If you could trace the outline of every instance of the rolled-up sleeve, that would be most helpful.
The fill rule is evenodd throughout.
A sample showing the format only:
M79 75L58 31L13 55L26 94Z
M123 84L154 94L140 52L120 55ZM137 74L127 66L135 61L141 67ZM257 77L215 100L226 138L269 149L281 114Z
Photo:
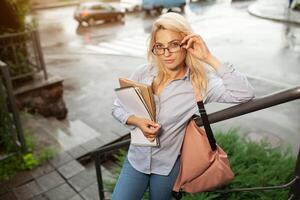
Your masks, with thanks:
M137 127L135 126L126 124L128 117L134 114L129 112L122 106L122 105L119 99L118 100L117 96L113 103L112 108L112 113L111 113L114 118L120 122L127 128L131 130L135 129ZM140 65L131 75L128 79L133 80L139 82L140 78L141 80L142 70L147 66L145 65Z
M205 103L213 102L228 103L240 103L249 101L255 97L254 89L249 82L246 76L234 68L233 65L227 62L223 62L216 72L209 72L207 77L208 81L207 95L204 99Z
M126 124L127 120L129 117L130 116L134 114L132 113L131 113L125 110L123 106L120 103L119 99L117 98L116 98L112 106L112 114L114 118L120 122L126 127L131 130L135 129L137 127L135 126Z

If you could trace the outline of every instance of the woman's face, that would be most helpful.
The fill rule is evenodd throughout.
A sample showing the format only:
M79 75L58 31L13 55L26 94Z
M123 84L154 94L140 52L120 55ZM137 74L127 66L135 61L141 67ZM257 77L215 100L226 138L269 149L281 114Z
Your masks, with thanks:
M180 44L183 38L181 34L173 31L160 29L162 30L157 31L155 39L154 50L153 50L156 55L158 60L168 69L171 70L175 70L179 68L184 66L186 54L186 50L182 48L181 48ZM164 49L162 48L167 48L168 46L168 49Z

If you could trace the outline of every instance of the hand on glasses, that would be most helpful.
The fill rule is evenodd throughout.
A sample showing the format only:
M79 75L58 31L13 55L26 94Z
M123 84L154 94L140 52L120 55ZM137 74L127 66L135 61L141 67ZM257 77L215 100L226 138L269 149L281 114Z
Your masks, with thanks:
M185 49L195 57L211 66L216 70L220 67L220 63L210 52L207 46L201 36L193 33L186 36L180 41L181 40L176 40L169 42L167 47L164 47L164 45L160 43L157 43L153 46L152 51L154 55L158 56L163 55L165 54L165 50L168 50L169 53L174 53L178 52L183 48Z
M191 34L190 34L184 37L180 44L182 47L183 48L184 48L194 56L200 60L208 64L214 68L216 70L219 68L220 64L220 63L210 52L206 44L200 35L194 34L195 33Z
M207 46L201 36L196 34L190 34L186 36L185 36L181 42L181 43L185 49L200 60L204 61L209 57L211 56L210 52Z

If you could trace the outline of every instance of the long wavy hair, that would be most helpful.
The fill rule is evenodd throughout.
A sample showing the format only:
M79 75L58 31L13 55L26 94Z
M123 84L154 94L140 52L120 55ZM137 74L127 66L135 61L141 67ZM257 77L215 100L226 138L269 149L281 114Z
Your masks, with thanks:
M153 24L151 33L148 39L148 46L147 55L149 63L153 66L157 66L158 68L157 82L153 83L156 85L165 84L170 77L167 72L163 64L157 58L152 52L152 49L155 43L155 37L157 32L162 29L164 30L168 30L176 32L182 35L183 37L193 32L191 27L187 21L182 15L172 12L168 12L168 13L161 15ZM186 66L190 68L191 74L191 79L195 87L201 91L204 90L207 94L207 80L206 71L204 66L202 62L187 51L185 62Z

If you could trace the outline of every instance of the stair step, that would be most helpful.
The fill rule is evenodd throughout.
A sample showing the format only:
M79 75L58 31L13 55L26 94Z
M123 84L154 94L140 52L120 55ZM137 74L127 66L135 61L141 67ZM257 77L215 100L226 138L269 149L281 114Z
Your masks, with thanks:
M50 87L57 84L62 84L63 80L60 76L54 75L56 76L49 75L48 79L46 81L44 78L43 74L36 74L35 78L26 84L24 84L20 87L16 87L14 91L14 94L17 95L23 94L31 91L36 90L41 88Z
M50 146L51 142L57 148L61 151L67 151L71 152L72 156L77 159L100 147L116 141L122 138L112 133L100 133L92 128L84 122L80 120L76 120L72 121L68 120L58 120L53 117L47 118L37 115L26 114L22 116L22 122L24 127L32 131L37 137L42 136L48 136L49 139L44 141L49 143Z
M84 144L92 140L100 141L100 139L96 139L102 135L100 134L80 120L70 121L66 120L60 121L54 118L46 118L36 115L37 116L28 115L23 121L23 126L33 131L38 132L42 131L52 136L57 142L62 150L65 151L69 150L79 145ZM98 143L101 145L105 145L104 140Z
M60 146L58 142L55 137L52 136L45 126L41 125L41 123L33 118L32 116L28 114L25 115L21 115L21 120L23 129L33 136L37 142L37 145L45 147L50 147L60 150Z

